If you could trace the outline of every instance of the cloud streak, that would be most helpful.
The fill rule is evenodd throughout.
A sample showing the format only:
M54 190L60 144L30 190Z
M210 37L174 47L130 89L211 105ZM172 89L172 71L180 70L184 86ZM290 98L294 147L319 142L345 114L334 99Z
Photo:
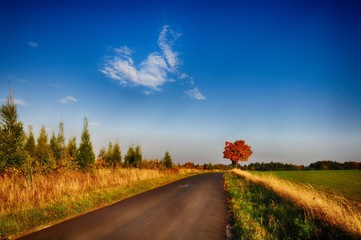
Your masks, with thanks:
M29 47L33 48L37 48L38 47L38 43L37 43L33 41L30 41L27 43Z
M72 104L77 102L77 99L75 97L71 96L67 96L63 98L62 97L59 101L61 102L59 103L66 104Z
M132 55L133 51L126 46L119 48L113 48L114 52L114 55L106 58L105 62L100 71L108 77L118 81L124 85L130 84L143 86L155 90L160 90L160 87L168 80L168 74L176 72L177 67L179 64L178 53L173 50L170 43L176 41L174 31L170 31L167 25L163 27L158 39L159 52L152 52L136 67Z
M186 95L191 98L198 100L204 100L206 99L202 93L197 89L199 88L195 88L190 90L189 90L185 92Z
M173 82L177 79L183 80L190 77L185 73L181 72L180 68L182 63L179 57L179 53L174 50L173 47L175 43L182 34L173 31L168 25L164 25L159 34L157 44L158 42L159 51L149 53L146 58L137 65L135 63L132 57L133 52L129 47L125 46L118 48L111 48L113 52L113 56L107 56L104 61L104 63L99 70L107 77L117 81L124 86L129 85L142 86L148 88L148 91L143 91L143 94L150 95L152 91L161 91L161 86L167 82ZM187 96L199 100L199 99L188 93ZM198 90L199 95L203 96Z
M163 57L164 57L168 66L168 71L172 73L174 73L177 71L177 67L180 65L180 61L178 57L179 53L174 51L172 47L173 43L182 35L179 33L175 33L168 25L164 25L160 33L158 39L158 44L160 49L161 49Z

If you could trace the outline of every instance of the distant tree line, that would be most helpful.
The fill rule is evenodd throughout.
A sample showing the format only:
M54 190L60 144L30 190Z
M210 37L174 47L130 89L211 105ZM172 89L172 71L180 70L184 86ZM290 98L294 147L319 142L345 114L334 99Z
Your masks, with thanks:
M350 161L342 163L341 163L334 161L326 160L322 160L324 161L318 161L309 165L308 169L323 170L352 170L361 169L361 162Z
M60 121L58 133L52 132L50 140L44 125L41 128L38 138L35 139L32 126L29 126L28 134L26 134L23 128L23 124L18 118L17 110L12 91L10 88L10 94L2 105L0 111L0 174L6 171L19 171L27 175L31 175L34 173L47 173L66 169L86 171L91 170L97 167L107 167L111 168L124 167L163 168L170 168L174 167L173 161L169 152L166 152L163 159L154 161L144 160L140 146L130 146L123 160L118 140L114 143L110 142L107 149L103 147L100 151L97 160L94 153L90 134L88 128L88 120L84 117L84 123L79 146L77 146L75 135L66 142L64 131L64 123Z
M262 163L257 162L255 163L251 163L246 166L240 167L243 169L245 169L255 171L276 171L295 170L303 170L305 166L301 165L297 165L285 163L275 162L266 163L260 162Z
M322 160L324 161L318 161L314 163L312 163L308 166L291 164L285 163L275 162L265 163L261 162L261 163L257 162L242 166L239 165L239 169L240 168L244 170L259 171L278 171L301 170L356 170L361 169L361 163L359 162L351 161L342 163L334 161L326 160Z

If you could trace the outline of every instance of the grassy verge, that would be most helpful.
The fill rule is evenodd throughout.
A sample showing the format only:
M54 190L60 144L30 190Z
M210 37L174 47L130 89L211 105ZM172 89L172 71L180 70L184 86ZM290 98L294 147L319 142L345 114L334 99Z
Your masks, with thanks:
M233 170L238 174L242 176L248 180L258 184L260 184L268 188L282 197L291 201L306 211L309 216L323 220L333 226L339 228L356 236L361 237L361 213L359 208L351 202L343 197L342 196L330 195L318 190L316 190L310 185L304 185L280 179L271 175L265 176L254 175L249 172L238 170Z
M73 217L98 208L103 207L115 202L185 177L199 173L193 170L177 170L167 171L131 169L101 169L92 173L66 172L45 176L41 175L35 176L31 182L27 179L20 176L4 176L0 184L1 207L0 216L0 238L13 237L17 236L35 229L41 228L47 225L55 223L61 220Z
M266 175L271 174L279 178L303 184L309 184L316 189L326 192L330 194L339 195L343 196L351 201L355 201L361 203L361 170L329 170L325 171L319 170L315 170L311 171L282 171L260 172L252 172L253 174Z
M329 224L328 222L322 221L309 215L308 211L306 211L301 207L295 204L287 198L282 197L262 184L252 182L234 172L226 172L225 177L226 190L234 222L232 228L233 238L236 239L339 239L348 239L357 238L342 230Z

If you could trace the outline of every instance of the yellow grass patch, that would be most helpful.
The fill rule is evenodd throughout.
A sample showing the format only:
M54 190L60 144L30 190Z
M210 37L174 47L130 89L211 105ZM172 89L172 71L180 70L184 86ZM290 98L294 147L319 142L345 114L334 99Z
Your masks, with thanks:
M143 180L159 178L175 175L183 174L194 170L183 169L177 170L166 170L136 169L97 169L93 173L87 172L80 172L67 170L63 172L44 175L34 175L31 181L21 175L16 174L0 176L0 214L5 214L35 208L39 208L52 203L71 198L76 199L89 192L100 189L124 186L129 187L138 182Z
M361 215L360 208L348 200L340 196L332 196L316 189L309 185L298 184L289 181L283 180L271 175L267 175L259 176L251 174L250 172L234 169L234 172L244 177L245 179L255 183L264 185L282 197L290 200L300 207L304 208L311 217L317 217L322 219L333 225L338 227L357 236L361 236Z

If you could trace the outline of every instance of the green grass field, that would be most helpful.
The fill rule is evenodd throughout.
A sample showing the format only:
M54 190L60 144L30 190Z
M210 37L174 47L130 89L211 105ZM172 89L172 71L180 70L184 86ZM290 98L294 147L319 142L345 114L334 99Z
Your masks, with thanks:
M316 171L282 171L260 172L251 172L258 174L272 174L282 179L293 181L299 183L305 184L309 184L318 190L333 194L341 195L350 200L361 202L361 170L330 170L320 171L314 170Z
M341 230L337 224L331 225L322 217L313 217L307 213L308 211L303 209L295 204L287 198L283 198L264 185L255 183L250 180L243 177L234 172L227 172L224 176L227 196L228 196L232 219L231 224L231 239L325 239L359 239L351 233Z

